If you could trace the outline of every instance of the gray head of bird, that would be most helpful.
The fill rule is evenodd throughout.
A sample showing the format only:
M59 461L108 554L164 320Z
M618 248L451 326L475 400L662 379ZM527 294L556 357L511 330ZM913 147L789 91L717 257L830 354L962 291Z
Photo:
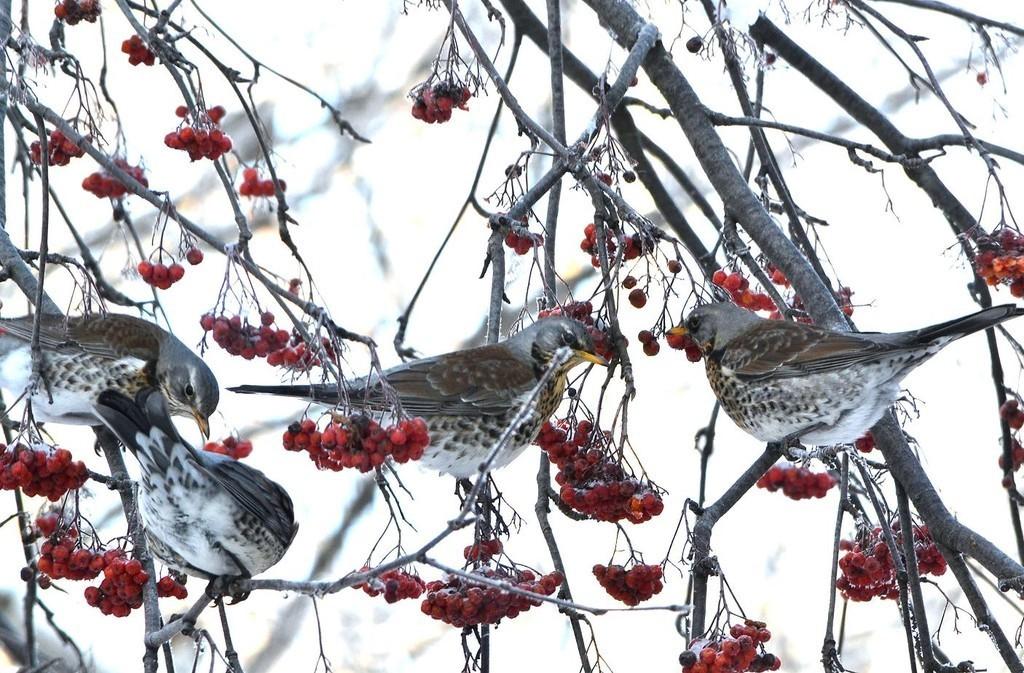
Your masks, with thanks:
M512 339L529 346L530 354L539 364L545 367L559 349L565 347L570 349L573 354L565 366L570 368L585 362L607 366L607 361L597 353L593 340L586 326L576 320L562 316L551 316L540 320L519 332Z
M194 418L204 438L209 438L209 418L217 408L219 401L219 384L212 371L201 358L179 341L171 337L163 344L156 368L156 377L160 388L166 400L169 411L173 414Z
M730 302L722 301L698 306L692 310L681 325L670 329L668 333L674 335L689 335L705 353L722 348L762 320L757 315Z

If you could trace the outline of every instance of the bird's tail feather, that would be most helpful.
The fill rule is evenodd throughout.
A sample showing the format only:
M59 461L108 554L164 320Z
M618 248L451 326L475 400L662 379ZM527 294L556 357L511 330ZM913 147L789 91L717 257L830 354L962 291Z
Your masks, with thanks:
M173 443L178 438L162 395L154 389L142 389L137 395L135 401L114 390L106 390L99 395L95 410L100 419L137 458L145 467L166 471L170 461L166 446ZM160 430L161 438L154 437L153 428Z
M1024 315L1024 308L1011 304L1007 304L992 307L942 323L918 330L914 337L922 343L929 343L938 339L947 338L958 339L978 331L992 327L1007 320Z
M322 404L335 404L342 398L336 385L313 384L285 385L246 385L227 388L233 392L245 394L267 394L312 400Z

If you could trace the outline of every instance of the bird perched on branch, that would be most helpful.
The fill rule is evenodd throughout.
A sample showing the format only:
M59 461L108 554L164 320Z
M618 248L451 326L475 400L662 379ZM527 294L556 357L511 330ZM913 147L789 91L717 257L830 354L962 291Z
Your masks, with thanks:
M208 579L250 577L265 571L280 560L290 545L297 531L291 499L284 489L255 468L225 456L196 450L180 437L171 422L167 406L161 393L153 389L143 389L133 400L116 391L109 390L100 393L95 412L103 422L136 457L141 467L138 507L151 552L165 564L188 574Z
M495 460L492 467L499 468L514 460L537 435L541 427L560 404L570 369L585 362L605 365L605 360L596 354L593 341L585 326L569 317L553 316L540 320L501 342L411 361L384 371L383 377L394 392L405 414L423 417L428 427L430 442L420 463L462 479L472 476L543 376L557 350L567 346L573 355L555 374L538 394L525 422L518 429L508 447ZM343 390L336 385L244 385L228 389L242 393L264 393L306 399L329 406L341 405L388 415L395 407L378 376L345 382Z
M126 315L109 314L67 318L50 315L41 316L39 343L42 357L41 376L32 395L32 409L35 420L69 424L97 424L93 409L100 392L112 389L131 397L143 387L155 387L165 395L171 413L194 418L204 436L208 436L208 419L218 406L219 386L213 373L204 361L174 336L151 322ZM0 385L19 396L33 384L33 367L31 351L34 317L0 319Z
M708 380L724 411L743 430L765 443L798 440L818 446L853 442L872 427L898 398L902 378L954 340L1024 314L1024 309L1006 304L917 330L895 333L866 333L838 332L800 323L764 319L731 303L719 302L696 307L681 325L668 331L675 335L688 334L702 348Z

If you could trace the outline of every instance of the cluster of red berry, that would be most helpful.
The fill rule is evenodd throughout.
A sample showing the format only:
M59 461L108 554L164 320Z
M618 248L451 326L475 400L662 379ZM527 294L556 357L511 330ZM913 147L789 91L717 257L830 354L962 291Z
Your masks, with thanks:
M1020 430L1024 425L1024 410L1021 409L1019 401L1014 398L1009 399L1000 406L999 413L1001 418L1007 421L1007 423L1012 430Z
M629 606L635 606L659 593L663 588L661 567L657 565L647 565L639 564L627 569L620 565L607 565L595 564L592 570L599 583L611 597L624 603Z
M162 262L158 262L154 263L147 260L141 260L137 266L137 270L143 281L152 286L162 290L166 290L182 279L185 273L184 267L177 262L167 265Z
M542 247L544 240L543 234L535 234L522 227L518 231L513 230L508 233L505 238L505 245L509 248L513 250L519 255L525 255L532 249Z
M672 348L676 350L683 350L688 361L695 363L701 361L703 354L700 347L692 337L688 334L666 334L666 343Z
M75 25L83 20L92 23L96 21L101 12L101 8L99 0L63 0L55 5L54 10L55 17L59 20L71 25Z
M593 314L593 304L589 301L575 301L566 303L563 306L540 310L537 317L541 319L551 316L564 316L572 318L586 326L593 342L596 353L610 362L615 358L615 352L610 335L606 330L596 326Z
M50 134L47 149L48 155L47 160L49 166L66 166L72 158L76 158L84 156L84 150L76 145L59 130L53 130ZM36 140L30 146L30 158L33 164L40 165L42 162L40 141Z
M372 578L361 584L353 587L362 589L368 595L374 597L383 595L386 602L390 604L408 598L419 598L426 589L426 584L418 576L408 573L403 569L397 568L385 572L375 578ZM367 571L369 566L364 566L359 572Z
M975 258L975 271L991 286L1002 284L1009 284L1011 294L1016 298L1024 297L1024 235L1006 226L979 241L979 252Z
M578 422L571 438L566 421L559 421L557 426L547 422L542 427L535 443L548 453L549 459L559 468L555 478L560 487L560 497L565 504L578 511L599 520L615 522L625 519L633 523L643 523L660 514L664 507L661 497L650 485L628 475L619 463L611 460L596 448L587 448L591 443L592 423L586 420Z
M854 447L859 451L863 453L869 453L875 449L875 441L872 434L869 430L866 434L859 438L854 443Z
M868 601L873 598L896 599L899 593L892 557L881 528L877 527L857 541L842 540L839 548L846 552L839 560L841 575L836 581L836 586L845 598L855 601ZM926 526L914 526L914 548L919 570L922 574L943 575L946 570L946 562ZM893 525L894 540L898 549L902 550L902 536L898 525Z
M180 126L177 130L166 134L164 141L166 146L176 150L186 151L192 161L207 158L214 161L232 149L232 139L218 126L225 113L225 109L218 105L204 111L199 111L193 124ZM179 106L176 110L176 115L184 119L189 113L187 106Z
M427 583L427 595L421 604L421 612L456 627L467 627L482 624L496 624L503 618L511 619L535 606L540 605L540 600L494 587L477 584L457 576L451 576L446 579ZM471 574L514 585L517 589L543 595L552 595L564 580L559 572L554 572L538 578L532 571L502 567L490 568L473 569Z
M712 275L712 283L728 291L734 303L751 311L776 311L777 307L771 297L764 293L755 293L750 290L750 282L739 270L728 274L724 269L719 269Z
M321 431L312 419L306 419L291 424L283 435L283 447L290 451L306 451L318 468L339 471L346 468L355 468L364 473L381 466L389 457L398 464L420 459L430 441L426 423L421 417L402 420L384 429L375 421L365 416L359 415L338 421L332 421Z
M501 554L503 547L502 542L498 539L491 539L478 542L464 548L464 558L468 561L488 561L493 557Z
M243 181L239 188L239 193L241 196L252 197L262 196L269 197L275 195L274 181L270 179L260 180L258 169L254 168L245 168L243 171ZM286 191L287 186L284 180L277 180L282 192Z
M275 317L271 311L264 311L260 318L260 326L253 325L238 315L232 316L205 314L201 317L200 324L203 330L211 333L215 342L229 353L246 359L265 358L268 364L298 371L306 371L321 364L321 360L308 346L300 334L274 327ZM336 357L333 345L327 337L321 337L321 344L325 355L332 360Z
M650 251L649 246L645 245L643 237L638 233L627 236L615 233L606 227L605 238L605 243L609 261L613 258L619 245L623 244L623 260L627 261L635 259ZM597 239L597 230L595 224L589 222L584 229L584 237L580 244L581 250L590 255L592 266L600 269L600 263Z
M181 600L187 598L188 594L185 584L187 577L183 575L180 576L180 581L172 575L166 575L158 580L156 585L158 598L172 597Z
M757 482L757 487L773 492L781 489L784 495L795 500L814 498L823 498L827 493L837 482L828 472L816 473L807 468L797 466L789 464L778 464L771 467Z
M656 356L660 351L660 344L654 334L649 330L643 330L638 333L638 339L642 345L643 351L647 356Z
M154 65L155 61L155 54L148 48L139 35L132 35L131 37L123 41L121 47L121 51L128 56L130 64L134 66L141 64L148 66Z
M783 272L780 269L770 262L768 262L766 266L766 271L768 274L772 283L781 287L788 288L791 286L790 282Z
M52 512L37 517L35 524L36 529L47 538L41 545L39 550L40 554L36 561L36 566L39 572L52 579L86 580L95 578L107 566L103 550L95 551L81 546L78 528L72 525L58 534L59 516Z
M89 586L84 591L85 600L90 606L98 608L103 614L124 617L128 616L132 610L142 606L143 596L143 586L149 579L149 575L143 570L141 562L137 559L128 559L123 550L113 549L104 553L102 558L104 559L103 578L98 586Z
M777 656L763 651L763 644L771 639L771 634L763 622L745 620L744 625L734 624L730 629L730 636L714 640L699 640L694 642L691 648L680 655L679 660L683 673L742 673L747 672L760 673L765 671L778 670L781 666L781 661Z
M1024 410L1021 409L1019 401L1015 398L1010 398L999 409L1000 417L1006 421L1008 425L1015 433L1024 427ZM1006 465L1005 455L1001 454L998 459L999 468L1005 471L1009 470L1015 471L1024 465L1024 448L1017 437L1011 437L1011 467ZM1013 484L1013 478L1007 475L1003 480L1003 487L1010 488Z
M468 87L455 82L439 82L431 86L422 86L413 95L414 102L411 112L413 117L430 124L437 123L444 123L450 120L454 109L468 110L467 104L472 95Z
M839 307L846 316L852 316L854 312L854 307L852 303L852 298L853 290L847 286L840 286L837 291L837 298ZM808 324L813 322L807 314L802 298L796 294L792 299L791 306L798 314L796 318L797 322ZM771 313L769 319L782 319L782 313L776 310Z
M209 452L228 456L236 460L248 457L252 453L253 445L250 440L241 440L232 435L225 438L219 442L209 441L204 446L204 450Z
M129 191L125 185L105 171L98 171L90 174L82 181L82 188L100 198L120 198ZM141 166L131 166L125 159L117 158L114 163L146 188L149 184Z
M20 444L9 447L0 444L0 490L12 490L20 488L26 496L43 496L54 502L60 499L68 491L80 488L88 480L88 472L83 462L72 460L72 455L68 450L39 445L41 448L32 449Z

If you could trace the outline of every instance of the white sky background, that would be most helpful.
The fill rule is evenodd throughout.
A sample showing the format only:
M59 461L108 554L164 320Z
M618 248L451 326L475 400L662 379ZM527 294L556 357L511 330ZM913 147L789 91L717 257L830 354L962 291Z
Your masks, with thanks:
M314 6L224 0L204 6L253 54L340 104L345 117L374 143L364 146L339 137L316 102L266 73L255 94L272 114L279 174L287 181L296 241L319 277L319 290L338 323L378 339L385 366L398 361L389 345L400 313L468 190L497 96L474 99L446 125L428 126L411 118L405 92L427 74L415 68L431 58L447 24L447 13L419 8L402 17L401 2L318 3ZM810 144L792 158L780 133L770 135L798 205L831 225L818 231L841 281L855 289L856 323L864 331L912 328L974 310L946 220L897 168L884 168L891 212L879 177L851 164L841 149ZM819 670L837 495L800 503L755 489L716 527L712 546L748 616L768 622L786 671ZM1013 544L997 463L999 431L984 339L977 335L953 346L906 381L922 412L906 429L919 440L924 465L953 513L1011 553ZM707 421L713 402L702 371L668 348L654 360L635 350L634 361L639 392L630 412L630 438L650 475L668 491L665 514L628 532L649 563L661 560L685 498L697 496L698 460L691 438ZM177 91L163 68L132 68L117 49L129 32L114 3L104 3L112 92L122 112L131 160L143 156L151 186L170 191L181 211L229 240L233 225L228 202L212 181L212 166L163 147L163 135L176 126ZM281 482L294 497L301 528L289 555L266 576L305 580L319 542L335 530L363 475L316 471L307 459L280 449L279 434L304 408L298 403L224 393L213 435L265 425L249 462ZM336 671L460 670L459 631L423 616L412 599L393 606L348 589L320 602L324 649ZM1002 63L1008 91L991 68L989 85L981 88L964 62L980 63L979 43L962 22L879 3L878 8L910 31L933 38L920 44L938 72L954 71L943 84L951 100L977 127L976 136L1021 150L1021 57L1009 52ZM449 351L477 332L485 313L490 280L477 281L488 232L480 217L463 220L411 321L407 342L426 354ZM908 87L903 70L864 30L802 17L804 3L794 3L790 35L876 106ZM141 657L142 612L121 620L102 616L80 597L85 583L64 582L68 595L49 590L41 595L101 671L137 671ZM548 605L502 623L492 634L492 671L576 670L579 660L565 619ZM666 611L593 617L600 653L612 670L676 671L683 643ZM277 622L280 610L303 598L259 591L229 614L243 663L276 630L293 634L277 668L312 671L318 657L317 633L308 609L301 621ZM844 662L854 671L906 670L906 646L894 603L850 604ZM50 172L79 229L92 233L109 278L132 297L146 298L149 289L138 280L119 277L124 248L110 230L109 205L78 188L94 164L87 157ZM556 511L551 516L576 598L585 605L614 607L589 570L612 555L616 530L610 524L569 522ZM538 450L532 449L496 476L507 498L528 522L505 546L515 560L548 572L552 566L532 513ZM781 61L767 73L765 106L781 121L828 131L840 111ZM175 332L189 345L199 342L198 317L214 304L224 258L207 250L207 261L162 295ZM408 465L400 473L416 500L402 503L416 530L404 531L408 550L440 529L457 508L452 481ZM691 1L674 57L707 106L722 112L740 114L720 61L686 53L682 42L709 29L698 4ZM566 44L596 72L624 57L582 3L567 3ZM722 417L709 477L708 496L715 499L763 448ZM932 165L975 216L983 205L986 175L979 157L954 148ZM590 216L588 198L568 187L563 193L558 266L564 275L590 263L577 246ZM548 78L547 63L527 41L511 86L528 111L544 121ZM359 567L388 520L380 501L355 525L325 580ZM938 100L926 96L887 113L910 137L957 131ZM953 661L969 658L988 671L1004 670L992 646L963 619L955 636L949 614L941 644ZM13 526L0 531L0 610L19 620L21 552ZM528 146L505 116L481 182L481 198L500 184L505 167ZM243 362L214 347L205 356L223 384L275 382L278 373L260 361ZM678 125L635 110L637 121L706 187ZM298 273L272 227L263 227L252 242L255 257L286 278ZM92 78L99 74L99 26L68 27L68 45ZM206 100L225 105L236 144L251 149L227 86L203 63ZM567 82L567 131L574 138L592 113L593 103ZM55 436L94 469L103 470L87 432L53 428ZM681 28L677 2L641 2L668 38ZM65 80L39 71L33 78L40 97L59 110L67 94ZM1024 6L989 0L970 4L971 11L1023 24ZM21 241L20 176L9 174L8 222L15 239ZM246 63L225 40L201 27L197 31L219 56L247 73ZM668 585L649 605L683 603L686 580L670 569ZM475 3L465 2L474 26L493 54L498 34ZM435 551L438 558L457 566L471 533L464 530ZM529 262L510 258L510 298L522 300ZM84 509L97 522L117 503L112 495L98 488ZM621 310L627 336L651 324L654 301L646 311ZM44 42L51 16L48 2L32 6L32 33ZM1014 199L1024 175L1020 166L1001 160L1003 182ZM54 213L51 249L74 253L67 230ZM991 603L1011 637L1020 617L990 593ZM3 285L4 315L22 314L25 305L11 284ZM59 303L69 301L66 274L55 270L46 281ZM745 129L722 129L736 155L746 154ZM642 212L651 207L638 182L623 193ZM176 639L179 670L189 670L193 645ZM937 625L944 601L926 585L932 626ZM1015 357L1003 349L1008 385L1021 384ZM708 235L698 211L680 194L687 218ZM40 195L34 184L29 217L37 232ZM140 222L153 210L133 197L129 208ZM642 78L636 94L658 102L656 91ZM351 350L354 371L366 371L363 351ZM944 577L941 586L963 605L954 583ZM202 621L221 639L212 610ZM0 517L13 510L13 497L4 496ZM53 647L51 632L40 623L44 646ZM165 615L185 608L163 599ZM105 529L111 537L124 531L119 521ZM189 605L203 585L192 580ZM993 225L992 193L984 222ZM858 128L850 138L875 140ZM187 2L183 15L199 20ZM774 2L769 15L783 21Z

